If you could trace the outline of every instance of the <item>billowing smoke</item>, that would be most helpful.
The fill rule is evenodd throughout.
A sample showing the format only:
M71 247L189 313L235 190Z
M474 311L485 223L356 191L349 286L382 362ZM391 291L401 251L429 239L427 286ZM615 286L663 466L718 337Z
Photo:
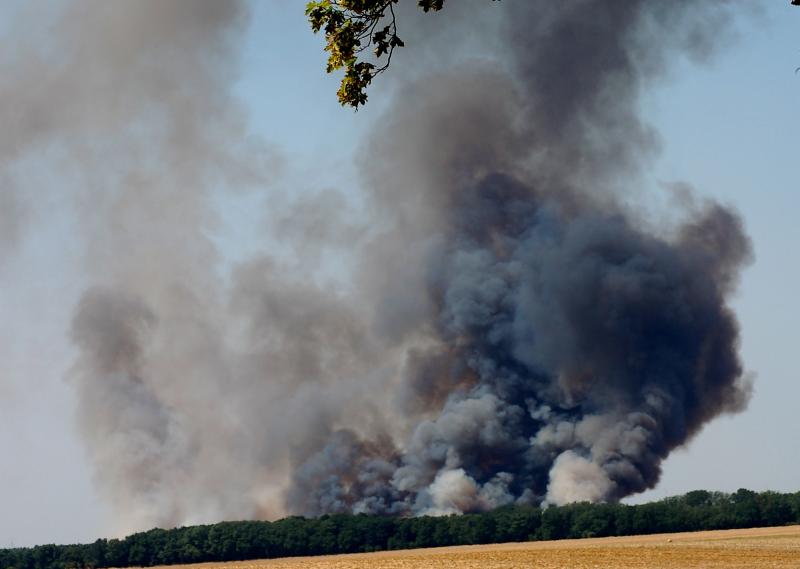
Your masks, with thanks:
M75 208L87 234L87 269L92 285L77 305L71 336L80 353L70 377L80 398L79 421L101 487L128 529L222 519L350 511L407 514L476 511L506 504L614 500L655 486L663 460L718 414L742 410L749 394L738 352L738 325L727 303L751 249L737 213L719 203L686 203L677 223L659 225L640 213L637 187L658 145L657 135L639 117L639 94L681 52L702 60L725 28L731 6L725 2L506 1L489 7L507 19L491 42L508 43L499 59L463 62L404 83L361 154L366 219L359 222L335 216L345 198L326 194L323 208L302 200L272 229L302 261L290 265L265 252L224 275L213 245L215 191L265 185L277 164L272 151L248 138L245 115L231 94L238 40L247 22L247 6L238 2L87 0L66 5L52 40L60 62L29 72L51 87L28 104L30 139L60 140L85 179ZM320 260L340 258L353 271L344 281L309 269ZM440 17L462 24L481 3L451 3ZM43 100L54 92L66 100L60 107Z
M289 510L314 514L333 511L441 513L485 509L514 502L612 501L656 485L662 460L716 415L742 409L749 393L738 354L738 325L726 302L751 251L737 214L719 204L687 205L683 221L669 228L648 225L628 199L657 144L657 136L637 117L638 94L676 48L687 49L692 57L705 58L727 15L720 3L587 2L559 3L541 2L509 7L507 73L477 62L407 86L382 126L364 159L366 175L384 223L366 249L363 280L373 314L372 330L391 346L406 345L397 394L397 412L405 418L392 447L374 444L371 435L333 432L323 450L302 457L292 477Z

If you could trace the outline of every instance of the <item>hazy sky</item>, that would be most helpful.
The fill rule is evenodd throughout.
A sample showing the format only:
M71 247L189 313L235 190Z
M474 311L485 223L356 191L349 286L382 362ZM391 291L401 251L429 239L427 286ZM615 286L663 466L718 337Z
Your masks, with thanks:
M800 490L800 419L796 411L800 395L796 359L800 344L793 327L800 318L800 252L800 228L795 218L800 208L797 143L800 126L800 76L793 72L800 64L800 10L781 0L752 1L760 10L747 11L737 24L738 37L731 37L710 64L699 66L682 60L643 102L643 111L660 133L662 152L649 181L652 191L679 182L691 184L699 196L710 196L735 207L742 215L755 247L755 262L746 270L734 304L742 327L742 354L746 366L754 375L754 395L746 412L714 421L686 448L676 451L665 463L661 484L634 501L657 498L698 488L734 490L740 487L793 491ZM6 227L0 231L0 359L0 546L82 541L108 535L109 512L93 489L91 470L76 432L75 395L65 377L76 356L66 334L75 303L87 279L82 273L82 245L74 234L74 219L60 215L66 195L58 171L29 164L0 164L0 185L10 176L36 200L36 207L12 216L0 215L0 224L22 215L28 229L14 243ZM374 103L357 113L341 108L335 100L336 78L325 76L321 39L310 34L303 13L304 0L258 2L241 55L241 73L234 91L244 102L252 135L265 139L279 158L271 188L286 192L357 186L352 156L364 133L386 103L391 77L373 91ZM266 245L259 238L258 225L268 222L266 199L256 192L218 203L225 221L214 238L228 267ZM34 17L11 9L0 20L3 44L47 36ZM1 56L4 64L15 56L12 48ZM397 66L410 62L398 57Z

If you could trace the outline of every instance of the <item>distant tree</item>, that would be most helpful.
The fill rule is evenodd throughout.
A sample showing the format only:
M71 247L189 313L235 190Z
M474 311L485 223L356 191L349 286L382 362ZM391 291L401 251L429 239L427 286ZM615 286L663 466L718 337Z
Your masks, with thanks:
M792 506L786 496L772 491L768 491L760 493L758 497L759 506L759 510L761 517L759 525L770 526L784 525L794 520Z
M341 105L355 108L367 102L366 90L373 78L388 69L395 48L405 46L397 32L397 23L394 6L400 0L315 0L307 3L306 13L314 33L324 30L326 45L324 49L329 53L326 69L328 73L344 68L345 74L337 94ZM443 9L444 0L417 0L418 5L425 13ZM371 48L379 64L362 60L362 53Z
M731 495L731 500L733 507L733 522L736 527L748 527L758 525L760 518L759 507L757 501L757 493L740 487L735 493Z
M562 507L548 507L542 514L541 524L538 538L545 540L553 540L562 539L570 537L570 529L572 525L571 517L571 511L574 506L566 506Z
M506 542L514 542L525 541L533 538L541 523L541 511L538 507L526 506L505 506L492 511L491 515L494 520L495 530L494 538L499 541Z
M683 500L687 505L692 507L705 506L711 504L711 492L704 490L693 490L684 495Z

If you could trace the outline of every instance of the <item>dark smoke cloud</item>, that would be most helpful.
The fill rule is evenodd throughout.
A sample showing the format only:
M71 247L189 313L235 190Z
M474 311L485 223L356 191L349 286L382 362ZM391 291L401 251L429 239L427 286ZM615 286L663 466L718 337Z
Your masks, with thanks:
M639 96L680 52L703 60L725 30L730 8L726 2L561 2L447 3L455 25L423 23L434 47L482 10L492 9L491 52L481 60L434 62L435 73L397 83L398 95L361 154L364 220L334 191L269 211L273 234L298 260L290 263L267 251L224 275L211 237L220 225L212 201L216 191L266 185L279 165L271 148L248 136L246 115L230 92L248 12L244 2L83 0L68 3L55 19L48 58L26 45L0 81L1 115L17 108L0 137L0 165L48 145L60 148L57 166L82 181L71 199L83 229L89 287L77 306L70 334L79 354L70 378L79 398L78 424L95 467L98 486L114 506L125 529L239 518L349 511L410 514L483 510L506 504L618 499L657 484L662 460L718 414L742 410L749 394L738 352L738 324L727 303L751 249L736 212L714 202L687 207L673 227L651 226L636 209L637 194L659 138L638 115ZM308 269L332 260L354 269L346 278ZM4 203L19 204L17 191L0 194Z
M736 213L713 202L686 212L685 219L669 232L649 227L626 202L659 144L656 134L638 116L638 95L679 48L698 59L706 57L729 17L722 3L585 2L563 4L530 2L509 9L509 75L477 64L411 85L397 97L398 103L364 161L378 209L386 214L385 232L367 246L366 279L379 331L396 341L422 345L407 350L400 400L404 411L422 420L395 441L396 467L383 481L381 511L444 512L484 509L515 501L561 503L578 500L614 500L656 485L662 460L719 413L742 410L749 392L738 355L738 326L725 301L752 252ZM348 478L366 471L362 438L359 460L346 474L332 469L326 486L341 510L374 511L375 501ZM294 495L308 496L320 477L317 470L314 479L293 478ZM332 508L294 504L292 511L319 513ZM375 266L390 269L375 277Z

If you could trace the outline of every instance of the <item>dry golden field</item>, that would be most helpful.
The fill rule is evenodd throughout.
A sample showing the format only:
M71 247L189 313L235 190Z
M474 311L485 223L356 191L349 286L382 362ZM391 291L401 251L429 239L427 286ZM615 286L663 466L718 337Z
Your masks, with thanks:
M761 568L800 569L800 526L686 533L528 543L514 543L478 546L465 546L345 555L190 565L184 565L183 569L408 569L414 568L453 569L561 569L628 569L639 568L704 569L709 568L742 569Z

